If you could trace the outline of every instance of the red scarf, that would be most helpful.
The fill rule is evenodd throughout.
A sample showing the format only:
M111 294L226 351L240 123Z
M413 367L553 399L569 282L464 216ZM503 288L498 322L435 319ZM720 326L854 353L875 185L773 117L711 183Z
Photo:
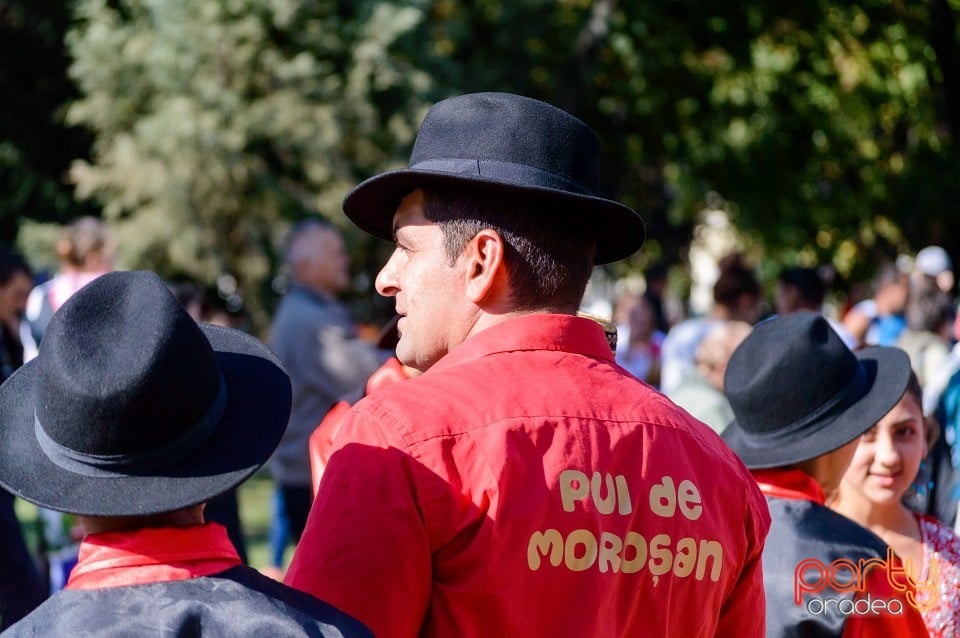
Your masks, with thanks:
M825 503L825 494L817 481L801 470L793 468L787 469L770 469L752 470L751 474L759 485L761 492L768 496L794 500L807 500L815 502L821 505Z
M239 557L222 526L212 523L188 527L171 527L116 531L88 535L81 544L78 563L71 572L66 589L95 589L189 579L213 574L241 564Z

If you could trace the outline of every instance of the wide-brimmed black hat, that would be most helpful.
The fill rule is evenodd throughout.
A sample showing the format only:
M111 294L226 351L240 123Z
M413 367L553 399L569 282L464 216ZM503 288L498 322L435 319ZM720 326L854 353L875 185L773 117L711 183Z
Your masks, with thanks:
M626 206L598 195L599 142L591 129L580 120L561 110L538 100L505 93L479 93L454 97L435 104L428 112L420 127L407 169L389 171L366 180L348 193L343 204L345 213L358 227L375 236L392 242L392 219L400 200L418 187L439 184L454 184L536 196L583 214L597 230L598 242L595 263L602 264L625 258L640 248L646 235L640 215Z
M852 353L822 315L811 312L798 312L774 318L756 326L731 356L725 372L724 390L736 418L724 431L722 437L750 469L779 467L815 458L845 445L869 429L899 401L908 385L911 369L909 358L903 351L892 347L871 347Z
M0 388L0 484L14 494L46 508L77 514L107 516L142 515L171 511L201 503L238 485L260 467L276 447L286 427L291 407L290 380L273 354L256 339L237 330L197 323L184 311L156 273L118 272L101 276L73 295L50 320L37 357L19 369Z

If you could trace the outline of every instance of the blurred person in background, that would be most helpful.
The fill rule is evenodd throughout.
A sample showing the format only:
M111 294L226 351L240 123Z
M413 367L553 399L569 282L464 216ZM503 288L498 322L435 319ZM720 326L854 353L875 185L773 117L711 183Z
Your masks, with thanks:
M656 330L666 335L670 327L670 322L668 318L664 300L666 291L669 271L666 263L658 262L649 267L644 273L644 278L646 285L643 295L650 304L654 314Z
M27 547L22 532L21 526L14 509L14 495L0 488L0 630L4 629L24 616L46 598L47 588ZM32 270L22 256L9 250L0 250L0 382L4 381L23 364L24 354L20 339L20 323L33 282Z
M0 250L0 383L8 377L24 363L24 345L21 340L21 327L27 304L27 300L33 286L33 275L30 267L22 256L8 250Z
M941 246L931 245L925 247L918 252L914 261L914 274L915 280L926 280L932 282L938 288L946 293L952 293L955 281L951 258Z
M63 303L78 290L101 275L113 269L115 248L111 234L106 224L97 218L88 216L79 218L64 229L54 248L60 265L57 274L49 280L35 287L30 293L25 314L34 342L40 344L47 324L52 316ZM31 359L36 353L27 351L26 360Z
M960 496L960 456L957 452L957 428L960 417L960 378L954 378L960 369L960 347L954 346L957 316L956 309L950 293L954 285L952 262L945 250L938 246L927 246L918 252L914 261L906 312L907 326L896 344L907 352L923 392L922 411L926 418L935 418L942 427L942 436L936 438L921 468L918 481L931 487L911 495L911 505L950 526L955 524L957 501Z
M953 345L948 355L924 388L922 409L925 416L934 418L941 428L942 436L938 437L926 460L931 484L924 512L932 515L945 524L960 530L960 520L957 515L960 492L960 408L960 313L953 325Z
M895 344L907 353L924 395L936 396L944 393L944 377L952 367L950 339L952 335L954 320L954 304L950 295L940 288L932 276L913 277L905 313L907 325ZM931 444L927 458L920 470L918 479L922 484L933 483L932 488L913 495L912 506L936 516L954 516L956 496L951 485L957 484L958 478L951 443L955 442L956 425L950 421L954 417L947 408L949 397L941 415L945 420L944 436ZM921 403L921 408L927 416L933 417L937 404L926 406ZM953 518L945 522L952 525Z
M649 383L655 387L659 385L660 375L660 355L664 334L657 329L655 310L646 295L635 295L627 316L626 340L621 343L619 331L616 355L616 362L636 377Z
M777 314L786 314L800 310L805 310L821 313L826 291L824 283L816 269L809 267L794 266L782 269L778 275L775 287L774 302L774 309Z
M611 320L615 326L617 331L617 342L618 346L624 344L629 340L630 328L630 314L632 310L639 302L640 294L631 290L626 290L616 296L613 306L612 316Z
M714 431L721 433L734 418L734 414L723 392L724 376L729 358L739 345L747 336L753 328L749 324L739 321L721 321L714 324L698 345L695 359L696 369L694 374L687 376L668 396L695 417L710 426Z
M817 268L796 266L784 268L779 273L775 287L774 302L775 312L780 315L803 310L824 314L824 303L827 287L822 276ZM846 345L852 349L856 346L856 341L839 322L835 321L833 317L826 317L831 326L843 340Z
M714 304L708 316L687 319L672 327L664 339L661 351L661 390L669 395L685 378L695 373L696 347L715 322L726 320L742 321L752 325L761 317L763 299L761 286L756 274L740 253L731 253L719 261L719 275L713 289Z
M894 345L900 334L906 327L906 321L903 315L909 294L910 286L910 276L894 264L887 264L878 272L873 281L873 296L856 304L842 317L841 322L844 328L854 341L857 347L865 345Z
M344 395L360 388L385 359L375 347L359 338L355 322L347 306L336 298L349 287L349 260L342 237L334 227L318 220L306 220L295 225L288 234L284 254L284 263L290 278L290 285L280 302L271 325L270 346L284 364L293 385L293 404L288 427L268 466L276 486L272 538L272 561L276 571L282 569L283 550L289 541L296 543L302 534L313 499L309 446L309 437L328 410Z
M954 320L954 304L950 295L939 288L932 281L920 280L912 283L905 310L906 327L894 343L910 356L912 366L922 388L927 392L927 386L946 365L951 346L950 339L952 335Z

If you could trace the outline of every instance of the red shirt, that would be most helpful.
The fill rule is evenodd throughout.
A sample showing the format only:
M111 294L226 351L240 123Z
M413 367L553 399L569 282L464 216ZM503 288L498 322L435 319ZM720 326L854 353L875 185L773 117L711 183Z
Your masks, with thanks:
M116 531L88 535L81 544L78 562L71 572L66 589L95 589L180 580L211 575L241 564L239 557L224 528L216 523L209 524L187 527L144 528L130 531Z
M614 363L602 329L590 319L540 314L511 319L468 339L420 377L379 390L347 413L286 582L324 599L367 624L379 636L677 636L762 636L765 623L760 556L769 521L765 502L745 468L713 432Z
M313 493L316 494L322 475L333 449L333 442L340 430L343 418L352 405L346 400L340 400L328 411L309 438L308 448L310 457L311 472ZM367 381L364 390L364 396L382 387L408 379L408 375L403 365L395 357L391 357L375 371Z

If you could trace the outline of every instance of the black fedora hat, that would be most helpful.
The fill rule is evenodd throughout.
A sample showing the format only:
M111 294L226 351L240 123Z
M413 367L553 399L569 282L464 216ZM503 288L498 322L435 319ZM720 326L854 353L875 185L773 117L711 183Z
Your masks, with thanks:
M899 401L908 384L911 371L909 357L900 349L889 347L871 347L852 353L822 315L811 312L798 312L774 318L758 325L730 357L725 374L724 390L736 418L721 435L749 469L781 467L817 457L843 446L869 429Z
M537 196L589 215L599 234L595 264L609 263L628 256L640 248L645 238L644 225L639 215L627 206L598 195L599 142L591 129L580 120L561 110L538 100L505 93L479 93L459 96L438 102L428 112L420 127L407 169L389 171L366 180L348 193L343 204L345 213L358 227L375 236L392 242L392 217L401 199L416 188L436 184L458 184Z
M107 516L142 515L171 511L203 502L241 483L265 462L280 440L291 409L291 386L287 375L271 352L254 338L235 330L194 322L182 308L158 276L148 272L114 272L99 277L72 296L51 319L37 357L16 371L0 388L0 483L14 494L43 507L76 514Z

